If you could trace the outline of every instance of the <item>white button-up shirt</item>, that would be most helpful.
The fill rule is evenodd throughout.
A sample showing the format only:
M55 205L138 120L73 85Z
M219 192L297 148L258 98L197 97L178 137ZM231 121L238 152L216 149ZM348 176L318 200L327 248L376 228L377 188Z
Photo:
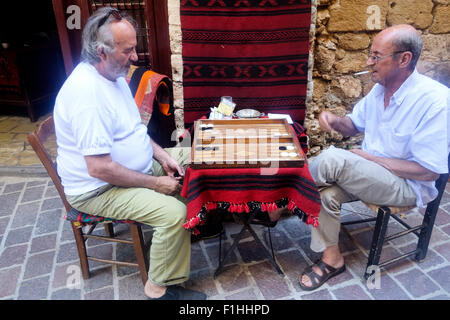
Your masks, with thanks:
M387 107L384 107L384 99L385 87L379 84L375 85L366 97L356 104L352 113L348 115L358 130L365 133L362 149L367 152L377 156L415 161L427 169L440 174L448 172L448 158L450 142L450 133L449 88L430 78L420 74L415 70L392 96ZM434 199L438 195L433 181L406 180L413 189L417 198L417 205L422 207Z

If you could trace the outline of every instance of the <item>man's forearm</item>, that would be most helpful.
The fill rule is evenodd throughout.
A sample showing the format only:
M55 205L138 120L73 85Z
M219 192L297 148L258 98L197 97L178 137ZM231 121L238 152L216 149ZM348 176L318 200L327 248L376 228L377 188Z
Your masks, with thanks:
M430 181L434 181L439 178L439 174L433 172L423 167L419 164L415 162L406 160L386 158L382 157L376 157L375 162L383 166L389 170L396 175L400 177L413 180Z
M353 136L357 134L359 132L354 125L352 121L349 117L345 116L343 117L337 117L335 121L331 124L332 129L336 130L344 136Z
M125 167L116 162L112 161L109 156L106 156L107 160L102 156L98 157L92 156L86 159L90 175L96 178L116 186L127 187L143 187L151 189L155 189L157 184L157 177L156 177L132 170Z
M389 170L394 174L402 178L414 180L429 181L435 181L440 175L427 169L422 166L416 162L400 159L395 159L377 156L370 154L359 149L351 149L352 152L359 155L384 167Z
M153 156L157 161L161 163L165 161L168 158L166 157L170 157L168 153L152 139L150 138L153 150Z

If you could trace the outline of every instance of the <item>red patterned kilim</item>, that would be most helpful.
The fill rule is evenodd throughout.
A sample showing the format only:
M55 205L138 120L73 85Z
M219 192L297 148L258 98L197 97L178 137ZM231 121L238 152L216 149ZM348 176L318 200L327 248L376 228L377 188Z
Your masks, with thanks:
M287 207L292 214L296 215L307 224L317 227L320 208L320 194L309 172L307 162L302 168L281 168L268 174L261 169L257 168L204 169L197 169L187 168L181 195L187 199L187 221L183 227L197 233L197 226L203 224L206 220L206 214L219 207L230 212L241 213L259 210L269 213L280 207Z
M265 112L290 114L293 119L303 124L305 112L305 102L309 45L310 14L311 8L310 0L181 0L181 19L184 71L183 75L184 95L184 115L187 126L209 112L210 108L218 105L221 96L232 96L237 109L250 108Z

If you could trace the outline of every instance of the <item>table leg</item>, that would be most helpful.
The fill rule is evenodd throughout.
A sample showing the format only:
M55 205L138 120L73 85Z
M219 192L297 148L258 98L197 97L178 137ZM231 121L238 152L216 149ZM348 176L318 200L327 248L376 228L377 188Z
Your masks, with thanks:
M239 233L235 239L231 247L225 254L223 259L221 259L221 252L219 254L219 265L214 274L215 279L223 270L224 261L225 261L233 250L234 250L244 234L245 230L249 231L257 243L263 250L266 256L268 257L269 261L280 275L284 275L281 269L275 260L273 255L270 254L270 253L251 226L250 224L253 220L256 214L256 211L253 211L250 215L248 219L245 219L238 215L239 219L244 225ZM219 248L220 252L221 250L221 245L220 243ZM221 243L221 238L220 241Z

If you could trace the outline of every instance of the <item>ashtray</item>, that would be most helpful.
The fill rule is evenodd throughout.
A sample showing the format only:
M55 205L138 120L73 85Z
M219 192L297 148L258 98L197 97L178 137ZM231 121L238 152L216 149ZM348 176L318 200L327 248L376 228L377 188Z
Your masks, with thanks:
M262 113L256 110L252 109L241 109L235 113L235 116L239 118L257 118L265 115Z

